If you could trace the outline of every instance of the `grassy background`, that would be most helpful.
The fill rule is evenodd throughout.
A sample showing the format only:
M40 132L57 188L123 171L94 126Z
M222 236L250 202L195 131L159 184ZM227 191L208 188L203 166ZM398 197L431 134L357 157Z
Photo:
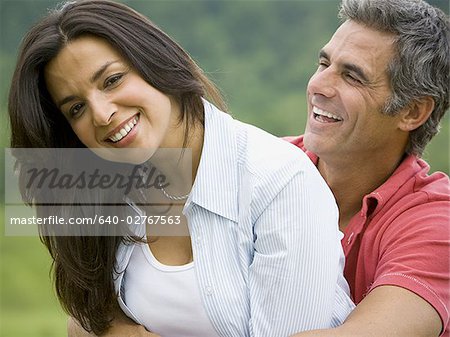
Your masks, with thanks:
M51 285L49 273L51 263L49 255L37 237L15 237L0 235L0 261L1 265L0 272L0 299L1 303L0 322L0 336L5 337L59 337L67 335L65 326L66 322L66 316L60 308ZM2 219L4 210L2 206L0 213Z

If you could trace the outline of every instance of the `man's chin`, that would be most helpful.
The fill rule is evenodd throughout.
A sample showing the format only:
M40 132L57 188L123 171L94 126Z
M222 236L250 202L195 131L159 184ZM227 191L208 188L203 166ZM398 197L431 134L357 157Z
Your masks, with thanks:
M315 153L314 149L315 150L317 150L317 146L318 136L311 133L306 130L303 138L304 146L308 151Z

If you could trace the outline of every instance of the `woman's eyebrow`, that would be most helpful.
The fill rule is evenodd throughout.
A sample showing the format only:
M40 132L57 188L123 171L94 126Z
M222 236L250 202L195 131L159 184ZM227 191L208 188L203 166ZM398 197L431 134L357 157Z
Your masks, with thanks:
M110 65L120 62L117 60L113 60L115 61L109 61L104 64L91 76L90 81L92 83L93 83L99 79L107 69Z
M110 65L120 62L117 60L112 60L114 61L109 61L104 64L97 70L94 73L90 78L89 82L93 83L99 79L104 73ZM76 99L77 97L73 95L71 95L62 99L57 105L59 108L65 104L66 104L71 101Z

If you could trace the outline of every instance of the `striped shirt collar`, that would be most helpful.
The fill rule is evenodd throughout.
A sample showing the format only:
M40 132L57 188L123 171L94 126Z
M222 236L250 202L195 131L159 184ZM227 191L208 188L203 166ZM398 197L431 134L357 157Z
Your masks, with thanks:
M231 116L219 110L212 104L204 100L205 125L204 140L200 161L196 176L190 196L186 202L183 213L189 211L193 203L210 211L233 221L237 221L238 217L238 199L237 194L238 190L237 153L237 143L236 126Z

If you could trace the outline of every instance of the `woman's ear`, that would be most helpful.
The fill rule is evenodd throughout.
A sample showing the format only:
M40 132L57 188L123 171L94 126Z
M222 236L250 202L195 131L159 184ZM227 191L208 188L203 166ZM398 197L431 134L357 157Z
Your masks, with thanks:
M435 105L434 99L430 96L427 96L413 102L400 113L401 117L399 121L399 128L403 131L409 132L416 129L425 123L431 114L434 109Z

